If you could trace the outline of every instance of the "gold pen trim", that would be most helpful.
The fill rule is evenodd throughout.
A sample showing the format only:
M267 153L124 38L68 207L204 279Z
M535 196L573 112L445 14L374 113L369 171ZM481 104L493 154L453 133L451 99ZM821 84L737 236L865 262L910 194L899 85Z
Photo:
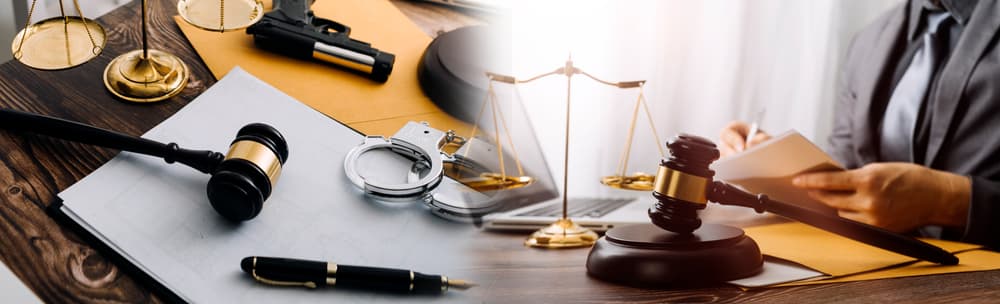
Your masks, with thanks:
M411 291L412 292L414 288L414 283L415 275L413 271L410 271L410 280L409 291Z
M327 263L327 273L326 284L330 286L334 286L336 283L336 277L338 266L337 264L331 263Z
M253 269L251 275L256 281L270 285L279 286L304 286L313 289L317 287L315 283L310 281L303 282L281 281L267 279L257 275L256 270L256 265L257 259L255 256L252 263Z
M443 276L442 274L441 279L442 285L441 290L442 292L446 292L447 291L449 286L449 282L447 276Z

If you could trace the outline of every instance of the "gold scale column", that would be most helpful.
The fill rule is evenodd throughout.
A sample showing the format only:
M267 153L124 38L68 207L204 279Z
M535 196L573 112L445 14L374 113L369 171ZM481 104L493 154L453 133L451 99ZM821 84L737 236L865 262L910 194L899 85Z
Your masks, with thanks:
M129 52L114 59L107 67L104 74L104 82L108 90L121 99L132 102L146 103L166 100L179 94L186 86L189 76L189 69L177 56L158 50L148 48L148 17L147 0L142 0L141 9L142 21L142 49ZM227 7L226 0L179 0L178 5L178 12L186 22L204 30L223 32L243 29L262 19L263 5L260 0L233 0Z
M142 103L162 101L177 95L183 90L187 83L189 75L188 67L176 56L165 52L148 48L147 0L142 0L141 6L142 42L142 49L128 52L113 59L105 69L104 82L110 92L123 100Z

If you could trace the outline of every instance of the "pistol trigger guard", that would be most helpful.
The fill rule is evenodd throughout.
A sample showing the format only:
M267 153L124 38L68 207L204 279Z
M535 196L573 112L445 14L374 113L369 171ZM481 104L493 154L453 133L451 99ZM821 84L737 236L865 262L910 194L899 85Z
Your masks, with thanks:
M323 32L327 32L327 29L332 29L337 32L344 34L346 36L350 36L350 31L351 31L350 27L335 21L330 20L321 18L313 18L313 25L319 27Z

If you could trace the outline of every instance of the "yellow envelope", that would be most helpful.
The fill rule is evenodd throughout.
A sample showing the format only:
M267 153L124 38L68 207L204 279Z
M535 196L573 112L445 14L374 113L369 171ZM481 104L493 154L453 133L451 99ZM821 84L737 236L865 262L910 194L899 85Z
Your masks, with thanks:
M387 82L383 84L341 69L317 62L296 59L258 49L253 44L253 38L244 31L221 33L200 30L175 17L176 22L206 65L218 79L234 67L238 66L282 91L321 112L366 134L381 135L392 135L409 120L427 121L438 130L455 130L462 134L470 129L467 125L445 114L422 93L417 78L418 60L431 39L387 0L324 0L315 2L312 8L317 17L337 21L352 28L351 38L371 43L374 48L394 54L396 58L393 70ZM265 0L265 7L270 10L270 2Z
M959 265L949 266L944 266L924 261L916 262L904 266L876 271L857 274L814 281L795 282L778 285L776 286L788 286L820 284L869 280L902 277L964 272L984 271L1000 269L1000 253L987 250L972 250L955 254L961 261Z
M948 266L919 261L913 258L888 251L859 242L798 222L776 224L746 228L746 233L757 242L764 254L795 262L831 276L829 279L783 284L778 286L827 283L946 273L1000 269L1000 253L986 250L978 250L983 246L957 242L933 239L920 239L926 242L939 247L949 252L956 253L960 260L960 265Z

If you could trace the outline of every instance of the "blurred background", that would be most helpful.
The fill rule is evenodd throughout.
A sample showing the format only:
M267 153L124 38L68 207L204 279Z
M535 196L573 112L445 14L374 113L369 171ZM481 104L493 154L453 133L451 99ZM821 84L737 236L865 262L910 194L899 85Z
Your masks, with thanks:
M853 35L901 0L763 0L749 1L727 0L683 1L678 0L582 1L524 1L516 1L512 10L514 76L524 77L547 72L563 65L570 53L576 66L597 77L610 81L647 80L644 91L656 128L664 141L681 132L699 135L717 141L720 129L732 120L751 121L758 111L766 108L766 115L760 123L761 129L775 135L793 129L825 148L831 130L834 91L840 67ZM628 128L638 91L617 89L577 76L573 78L569 196L607 195L606 191L621 191L599 186L600 177L614 173L624 147ZM566 78L559 76L520 85L523 101L532 120L554 177L560 180L562 172ZM641 171L654 174L660 158L654 139L645 116L640 111L628 172Z

